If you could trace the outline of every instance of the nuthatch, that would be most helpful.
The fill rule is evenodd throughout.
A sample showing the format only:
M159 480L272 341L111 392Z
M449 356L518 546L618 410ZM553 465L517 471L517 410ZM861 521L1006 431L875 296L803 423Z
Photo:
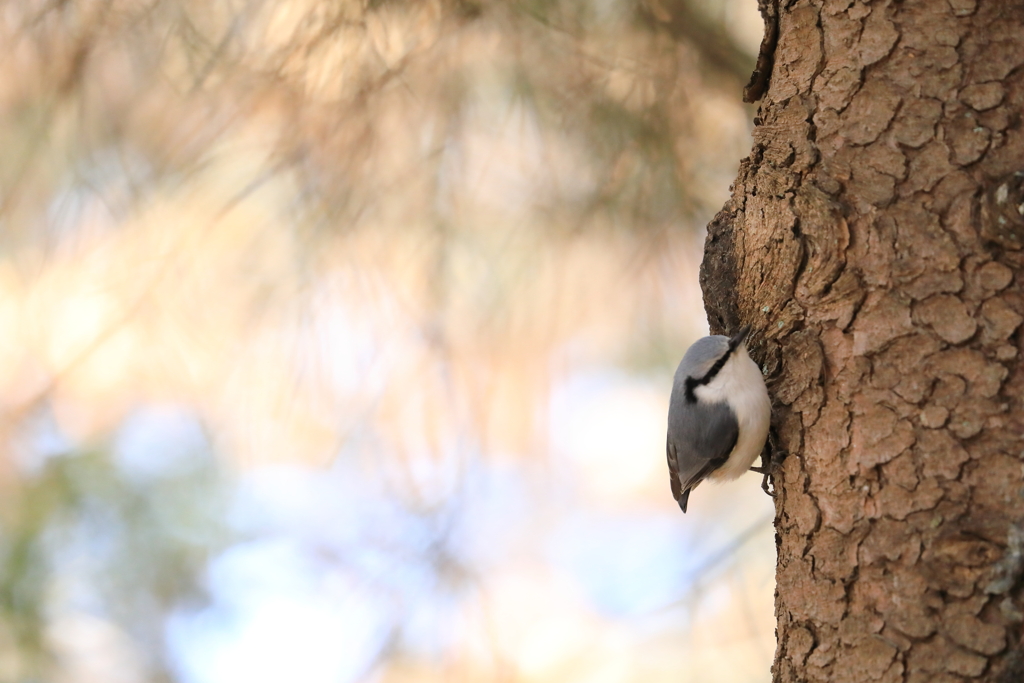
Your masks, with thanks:
M751 469L765 474L763 488L767 491L767 468L752 468L752 464L764 448L770 425L771 404L761 371L747 353L745 341L751 327L745 326L732 338L718 335L702 337L689 347L675 373L668 416L667 455L673 495L685 514L689 494L703 479L732 480Z

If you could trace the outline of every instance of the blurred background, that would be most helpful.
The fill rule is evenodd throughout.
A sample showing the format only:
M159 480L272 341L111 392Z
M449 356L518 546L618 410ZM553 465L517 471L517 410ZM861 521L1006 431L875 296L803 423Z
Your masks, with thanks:
M739 102L762 33L755 0L0 0L0 681L207 683L767 681L774 649L772 505L753 473L728 486L698 488L684 517L670 495L663 443L671 376L686 346L707 331L697 280L705 224L723 203L740 158L749 151L752 111Z

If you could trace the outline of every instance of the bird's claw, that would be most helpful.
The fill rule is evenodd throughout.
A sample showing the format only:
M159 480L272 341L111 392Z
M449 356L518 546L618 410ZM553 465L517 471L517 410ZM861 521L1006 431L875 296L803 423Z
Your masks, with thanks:
M764 492L772 498L776 498L776 491L771 490L769 483L777 464L781 462L788 453L780 449L775 445L776 439L774 428L769 432L769 437L761 454L761 466L757 467L751 467L750 470L763 475L761 487Z

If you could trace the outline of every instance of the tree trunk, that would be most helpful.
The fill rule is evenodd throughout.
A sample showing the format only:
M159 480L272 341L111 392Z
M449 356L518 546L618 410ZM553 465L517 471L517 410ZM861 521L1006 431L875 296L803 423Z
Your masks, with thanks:
M1024 3L1019 0L912 0L900 1L798 0L778 9L779 28L770 85L759 113L751 156L742 162L731 200L709 227L701 278L712 332L735 331L743 322L754 325L752 355L764 365L775 406L779 448L787 453L775 472L776 495L778 648L773 669L774 681L1024 682L1022 575L1024 568L1024 369L1020 328L1024 312Z

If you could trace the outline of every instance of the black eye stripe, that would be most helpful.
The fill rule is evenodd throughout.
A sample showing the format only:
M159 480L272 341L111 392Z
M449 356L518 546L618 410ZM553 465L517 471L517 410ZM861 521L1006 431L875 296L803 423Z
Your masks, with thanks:
M728 360L741 341L740 340L734 341L731 338L727 349L723 356L717 360L704 376L700 378L688 377L685 382L685 395L687 403L696 403L697 399L694 392L696 387L706 385L714 379Z

